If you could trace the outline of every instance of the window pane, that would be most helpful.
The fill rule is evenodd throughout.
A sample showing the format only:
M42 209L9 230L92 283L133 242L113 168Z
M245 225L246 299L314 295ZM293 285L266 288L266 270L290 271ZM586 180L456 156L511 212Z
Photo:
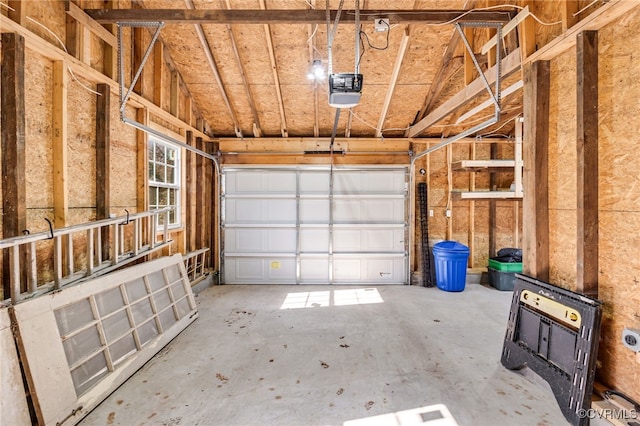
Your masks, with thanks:
M157 204L160 206L168 206L169 198L168 200L168 195L169 189L167 188L158 188L158 199Z
M174 165L176 159L177 153L175 149L168 148L167 151L167 164Z
M148 143L148 160L151 164L154 160L155 143L154 142L150 140Z
M156 187L149 187L149 198L150 208L157 208L157 192L158 188Z
M172 224L176 224L176 220L175 209L173 210L171 210L169 214L169 223Z
M154 181L155 171L155 165L153 162L149 162L148 172L149 178L149 180Z
M160 164L156 164L155 171L155 181L161 183L162 183L166 182L165 173L165 166Z
M175 168L170 166L167 166L166 169L166 183L174 184L176 183L175 178Z
M161 144L157 143L155 145L155 159L156 163L164 163L166 162L165 155L165 146Z

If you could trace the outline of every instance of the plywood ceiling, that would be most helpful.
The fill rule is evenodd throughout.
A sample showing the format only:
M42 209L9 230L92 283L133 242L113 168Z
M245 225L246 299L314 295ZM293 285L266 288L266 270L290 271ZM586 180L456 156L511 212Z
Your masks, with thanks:
M326 137L331 135L336 110L329 106L327 80L316 85L306 77L314 59L321 59L326 66L327 56L327 27L325 22L319 24L299 23L247 24L205 23L199 24L209 46L222 83L218 84L198 35L197 24L167 22L161 33L161 37L195 103L216 137L315 137ZM392 2L377 0L360 0L362 32L366 34L371 45L382 49L371 48L363 35L364 50L361 57L360 70L364 77L364 87L360 103L349 112L342 111L337 136L364 137L401 137L409 135L406 130L420 118L464 88L463 45L459 40L449 58L442 58L456 30L452 24L445 25L392 23L390 32L375 32L372 17L366 13L372 10L461 10L474 6L485 6L484 1L464 0L429 1L399 0ZM136 7L149 10L173 8L204 10L255 10L256 15L267 10L325 10L325 0L188 0L184 1L144 0L136 3ZM355 25L345 22L337 29L333 50L333 72L353 72L355 65ZM420 136L440 137L455 134L493 115L492 107L480 112L460 125L454 125L457 117L481 101L489 98L485 93L481 99L424 131ZM510 119L521 110L521 90L505 102L505 118ZM489 36L489 29L476 29L473 38L474 51L478 52ZM353 14L355 0L345 0L343 17ZM511 37L504 54L517 48L517 37ZM487 56L478 54L479 61L486 70ZM501 128L501 132L510 132L513 126L509 124ZM329 7L337 9L340 1L332 0ZM503 86L521 78L519 73ZM399 53L404 43L406 47L404 57ZM505 11L518 12L515 8L505 7ZM395 88L390 95L390 88L395 81Z

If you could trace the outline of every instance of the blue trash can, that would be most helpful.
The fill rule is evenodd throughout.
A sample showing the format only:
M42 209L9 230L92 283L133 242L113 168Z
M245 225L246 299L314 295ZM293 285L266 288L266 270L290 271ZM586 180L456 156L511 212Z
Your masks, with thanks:
M468 257L470 252L468 247L455 241L443 241L434 245L433 250L437 287L442 290L452 292L458 292L463 291L465 287Z

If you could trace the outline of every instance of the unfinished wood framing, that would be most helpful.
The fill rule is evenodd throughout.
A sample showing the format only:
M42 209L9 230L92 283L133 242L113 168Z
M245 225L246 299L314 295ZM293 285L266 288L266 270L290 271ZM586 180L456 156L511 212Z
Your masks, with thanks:
M164 95L163 91L164 83L164 75L163 70L165 66L164 50L164 46L162 42L156 42L153 49L154 71L154 94L153 99L156 105L162 108L164 101Z
M384 124L394 92L404 57L410 42L410 29L408 25L404 30L403 35L394 65L389 85L382 108L376 131L375 137L381 137Z
M485 93L486 89L480 76L455 95L414 125L409 130L409 137L417 137L428 128L438 122L470 101ZM521 65L520 56L520 50L518 49L511 53L502 60L502 78L506 78L513 73L519 70ZM495 82L497 73L495 65L485 73L486 80L491 84Z
M59 228L67 226L69 205L68 194L68 187L69 183L68 172L68 164L67 101L67 95L68 81L66 65L63 61L56 61L53 65L53 176L54 201L54 227Z
M24 25L26 20L26 6L27 0L8 0L7 4L9 5L8 15L10 19L21 25Z
M141 67L143 58L146 50L145 35L148 30L147 28L135 27L132 30L132 46L133 64L132 69L134 73ZM144 82L145 78L145 73L141 72L135 85L133 90L140 95L144 95L143 90L145 86Z
M170 112L174 117L179 117L180 111L180 74L175 70L171 72L170 93Z
M27 228L26 192L25 139L25 41L23 37L14 33L2 33L2 41L1 112L2 178L2 199L3 205L2 238L7 238L21 235ZM9 253L5 250L3 254L3 284L4 298L9 297L12 287L10 283L9 264Z
M525 160L523 182L525 195L523 202L523 273L544 281L549 280L549 247L548 154L550 82L550 65L548 61L537 61L527 65L524 70L525 87L524 88L525 107L524 118L524 137L523 156Z
M196 233L195 240L196 250L204 247L205 237L205 203L208 195L205 191L204 183L203 179L196 179L195 204L196 204L195 223ZM205 166L205 160L201 155L197 155L195 163L196 167L196 176L204 176ZM197 137L195 141L195 145L197 149L201 150L205 147L202 138Z
M110 217L111 202L110 201L110 166L111 122L111 95L109 86L105 84L97 84L97 92L101 94L96 96L96 174L95 178L96 192L96 220L106 219ZM108 229L104 228L101 235L102 245L102 253L109 253L109 234Z
M192 252L196 250L196 220L197 214L196 207L197 203L196 201L197 185L196 154L191 151L186 151L186 159L185 163L186 171L186 206L187 210L185 227L186 231L186 247L189 252ZM187 131L185 144L196 147L192 131Z
M577 265L576 287L578 291L597 298L598 294L599 259L598 190L599 186L598 161L598 36L597 31L585 31L578 34L577 47L577 154Z
M103 41L113 48L117 48L117 40L116 36L104 27L96 22L79 7L70 0L65 0L65 10L68 15Z

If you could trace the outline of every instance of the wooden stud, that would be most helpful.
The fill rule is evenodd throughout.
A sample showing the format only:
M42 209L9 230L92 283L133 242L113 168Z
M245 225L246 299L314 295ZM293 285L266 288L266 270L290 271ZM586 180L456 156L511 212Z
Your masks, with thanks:
M2 88L0 93L2 114L0 123L2 158L2 203L3 209L2 232L2 238L8 238L20 235L27 227L25 159L25 82L24 78L25 60L25 41L23 37L14 33L2 33L2 70L0 83ZM9 268L9 251L3 250L3 298L8 298L11 292ZM26 274L26 268L22 268Z
M200 155L196 155L196 188L195 195L196 212L195 216L196 238L195 237L196 250L203 248L205 244L204 233L205 230L204 221L205 208L204 207L205 201L208 196L204 191L203 181L204 175L204 158ZM197 136L195 145L197 149L202 150L204 145L202 138L198 137Z
M104 74L113 80L117 80L117 45L113 46L110 44L105 45L103 56L104 58ZM117 0L106 0L104 7L107 9L113 9L117 7ZM104 25L106 30L115 36L116 28L115 24L108 24Z
M529 16L521 22L519 36L520 49L522 53L522 60L524 60L536 51L536 35L535 28L536 24L534 20L531 16ZM535 1L530 0L526 0L522 2L524 7L529 7L530 11L535 14Z
M149 194L148 183L149 177L148 172L149 168L148 161L148 133L141 131L137 131L136 134L137 141L136 145L137 149L137 177L136 175L137 200L136 207L138 212L143 212L149 210ZM155 218L150 218L151 226L143 226L141 232L141 241L155 241L155 235L152 231L154 228ZM138 122L144 125L149 125L149 111L145 108L139 108L136 113Z
M450 144L446 146L447 166L447 181L448 185L447 190L447 205L448 215L446 218L447 225L446 234L446 239L450 241L453 237L453 213L452 194L453 188L452 161L452 154L453 148Z
M106 43L113 48L117 47L117 37L112 32L96 22L78 6L70 0L65 0L65 10L67 15L73 18L73 20L77 22L87 29Z
M133 72L135 72L139 69L146 50L145 37L147 30L146 28L134 27L132 33L132 44L133 48L132 57L133 62L132 67ZM145 73L141 72L133 90L137 93L143 96Z
M26 8L27 0L9 0L8 3L9 9L8 13L8 17L12 20L21 25L24 26L26 22Z
M110 112L111 96L110 87L105 84L97 84L97 92L101 94L96 96L96 174L95 178L96 192L96 220L106 219L110 217L110 164L111 119ZM109 227L104 227L100 229L101 234L102 253L109 253Z
M488 243L489 257L494 257L497 253L496 243L497 237L497 203L495 199L489 199L489 232ZM490 172L490 191L496 191L497 179L496 174ZM497 143L492 143L490 147L490 159L497 159L498 146Z
M475 242L475 201L470 199L469 203L468 236L469 251L470 251L469 255L468 268L474 268ZM475 181L475 173L471 172L469 175L469 190L473 192L476 188ZM476 156L476 146L475 141L469 145L470 152L470 156L471 160L475 160Z
M492 48L488 50L487 55L487 63L488 67L493 67L496 63L496 46L493 46ZM490 38L497 34L497 30L494 28L487 28L487 32L488 38Z
M68 77L66 64L62 61L57 61L53 63L53 171L54 213L54 227L59 228L67 226L69 202L68 201L68 170L67 163L68 143L67 120L68 114L67 101Z
M204 231L203 248L207 247L211 249L211 244L214 233L214 228L212 224L213 212L214 195L213 178L213 161L202 157L204 169L204 175L202 176L204 193L203 202L205 203L204 208ZM211 154L211 143L204 142L200 149Z
M562 31L565 32L579 21L579 16L573 14L579 11L579 0L561 0L560 5L561 10L562 14Z
M81 39L82 41L82 30L80 24L72 15L68 14L65 16L66 24L65 43L67 52L71 55L79 59L80 59L82 48ZM66 5L71 4L71 0L66 0L65 3ZM67 8L70 6L66 6Z
M548 149L549 127L550 79L550 65L548 61L536 61L525 66L524 73L525 84L524 89L524 116L525 122L523 148L524 167L523 184L524 193L523 206L523 270L526 274L544 281L549 280L549 253L548 184Z
M176 117L179 117L180 95L180 74L176 71L172 71L171 75L170 94L170 113Z
M468 50L464 48L463 60L464 80L464 85L469 85L473 80L476 74L476 70L471 55ZM474 43L474 28L469 27L465 27L463 30L465 37L473 49Z
M186 171L186 185L185 189L186 195L186 210L187 210L185 227L186 231L187 250L191 252L196 250L196 183L197 179L196 170L196 154L191 151L186 151L186 159L185 163ZM192 131L187 131L185 143L191 146L194 146L194 139Z
M154 102L158 107L163 108L164 100L163 95L164 79L164 75L163 70L165 65L164 54L164 46L162 42L157 42L154 46L153 56L154 60Z
M599 250L598 209L598 71L598 31L585 31L578 34L577 39L577 110L576 114L577 126L577 266L576 286L577 291L594 298L598 297Z

